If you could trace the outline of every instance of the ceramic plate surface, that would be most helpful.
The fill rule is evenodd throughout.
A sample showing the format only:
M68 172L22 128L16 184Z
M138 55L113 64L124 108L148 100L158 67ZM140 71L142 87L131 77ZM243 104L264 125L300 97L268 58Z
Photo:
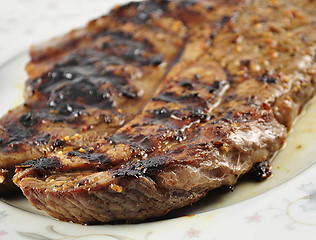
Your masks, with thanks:
M241 181L235 188L233 192L222 190L212 191L206 198L194 205L172 213L161 219L139 224L85 226L71 223L60 222L33 208L21 194L3 196L0 202L0 239L68 240L85 239L123 240L204 239L305 239L315 239L316 231L316 164L316 101L314 98L304 110L290 134L285 146L278 154L273 162L273 176L264 182ZM32 43L60 34L74 27L81 26L88 20L107 12L110 7L124 1L96 1L72 0L65 2L31 0L29 1L13 0L5 2L6 10L0 9L0 117L4 115L8 110L23 102L23 93L24 83L27 77L24 71L24 67L28 60L27 48Z

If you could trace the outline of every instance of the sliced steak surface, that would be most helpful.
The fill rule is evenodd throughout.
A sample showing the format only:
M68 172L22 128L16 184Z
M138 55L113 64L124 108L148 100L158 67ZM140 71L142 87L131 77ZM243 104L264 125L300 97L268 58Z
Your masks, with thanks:
M65 149L41 156L37 159L28 161L18 166L14 181L34 206L61 220L83 223L126 221L136 222L163 215L174 209L182 207L200 199L209 191L215 188L234 185L240 176L246 174L255 166L269 162L272 157L283 145L288 131L301 108L315 93L315 13L310 9L316 9L315 1L263 1L255 0L250 2L232 1L221 1L194 3L190 2L170 3L165 13L170 18L177 19L187 27L187 39L181 57L162 80L151 98L138 114L114 132L93 143L83 146L79 149ZM136 14L144 8L142 4L135 9L135 2L117 10L121 20L142 25L138 19L146 16ZM200 13L202 19L193 18L194 13Z
M166 73L182 49L187 35L187 27L179 20L164 16L169 4L165 2L155 4L150 2L142 4L148 16L141 24L130 19L121 20L121 9L113 10L109 16L105 16L90 22L85 28L77 30L39 46L31 48L31 62L27 65L27 70L30 77L26 84L25 103L10 111L0 119L0 167L3 171L1 189L5 189L4 185L10 183L15 166L27 160L36 158L60 148L79 148L104 137L110 136L119 128L134 117L148 101L152 92ZM125 11L135 11L137 3L123 7ZM156 5L161 7L159 18L154 17Z

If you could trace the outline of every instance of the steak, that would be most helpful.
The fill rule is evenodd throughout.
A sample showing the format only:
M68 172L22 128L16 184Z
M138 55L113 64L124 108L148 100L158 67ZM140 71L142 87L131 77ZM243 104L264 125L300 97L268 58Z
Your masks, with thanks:
M160 81L150 99L124 123L114 131L104 134L96 141L47 153L36 159L31 159L17 166L14 181L34 206L61 220L80 223L113 222L121 221L136 222L164 215L170 211L198 201L209 191L218 187L235 185L239 177L255 170L258 176L264 178L269 176L269 162L282 146L289 130L304 104L314 95L316 67L315 60L315 1L287 1L283 0L269 1L223 1L178 2L152 1L129 4L113 10L108 17L117 16L125 25L134 24L141 28L154 21L158 23L165 18L172 22L179 21L186 29L186 39L180 57ZM29 88L36 92L41 87L31 83ZM152 3L156 10L146 14ZM46 60L45 64L49 65L51 60ZM55 96L53 91L48 97ZM38 51L40 56L44 51ZM60 50L53 50L54 54Z
M25 103L17 107L1 118L0 123L0 169L2 169L2 183L0 187L0 191L4 192L10 185L14 167L27 160L36 158L60 148L76 149L105 137L111 136L115 131L133 118L140 111L150 98L151 94L176 58L183 46L187 33L187 28L181 21L162 15L157 19L153 18L141 24L135 21L121 19L122 12L135 8L134 3L108 15L90 22L85 28L76 30L66 35L30 49L31 61L26 68L30 78L26 83L25 98ZM153 2L149 4L144 11L152 11L154 15L168 6L165 2L160 5Z

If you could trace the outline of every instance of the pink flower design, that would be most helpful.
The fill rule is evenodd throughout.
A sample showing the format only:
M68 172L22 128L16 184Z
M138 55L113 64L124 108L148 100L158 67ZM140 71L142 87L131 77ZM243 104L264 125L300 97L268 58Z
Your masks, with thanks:
M200 231L193 228L190 228L186 233L186 235L190 238L198 238L200 235Z
M313 183L308 183L310 184L302 184L300 188L299 189L307 193L308 195L308 201L300 206L302 207L302 208L304 212L307 212L316 210L316 188Z
M6 235L8 233L2 230L0 230L0 236Z
M261 217L263 216L260 216L257 212L253 214L253 215L246 217L248 223L252 223L255 222L259 223L261 221Z

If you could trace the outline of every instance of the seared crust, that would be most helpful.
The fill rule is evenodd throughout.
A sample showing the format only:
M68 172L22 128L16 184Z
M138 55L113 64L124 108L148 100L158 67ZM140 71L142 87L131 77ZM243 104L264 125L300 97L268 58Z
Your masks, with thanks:
M28 64L27 68L30 79L26 82L25 103L10 111L0 119L0 168L6 170L13 171L15 166L27 160L37 158L42 155L61 148L76 149L96 141L101 138L110 136L119 128L134 117L148 101L153 91L181 50L185 41L187 29L182 22L162 15L157 19L149 18L141 24L130 21L123 21L119 19L120 13L113 10L109 16L105 16L90 22L87 27L72 32L43 45L31 48L32 61ZM161 8L168 8L168 3L161 3ZM124 9L137 8L133 5ZM147 9L152 5L146 4Z
M315 91L315 45L316 37L313 33L315 18L310 10L316 2L305 1L299 3L283 1L264 2L254 1L248 6L245 2L228 3L212 8L214 19L206 16L201 27L184 17L180 20L185 22L191 34L178 62L163 79L151 99L138 115L111 135L79 150L54 153L27 162L18 167L14 180L33 205L48 212L52 216L62 220L83 223L123 221L135 222L162 215L172 210L194 202L203 197L208 191L218 187L234 185L240 176L249 172L255 164L267 161L282 147L289 129L304 103L312 97ZM122 8L127 21L138 21L134 12ZM191 9L203 9L197 4L185 5L186 10ZM231 10L228 16L222 8ZM196 49L200 49L193 56L189 57Z

